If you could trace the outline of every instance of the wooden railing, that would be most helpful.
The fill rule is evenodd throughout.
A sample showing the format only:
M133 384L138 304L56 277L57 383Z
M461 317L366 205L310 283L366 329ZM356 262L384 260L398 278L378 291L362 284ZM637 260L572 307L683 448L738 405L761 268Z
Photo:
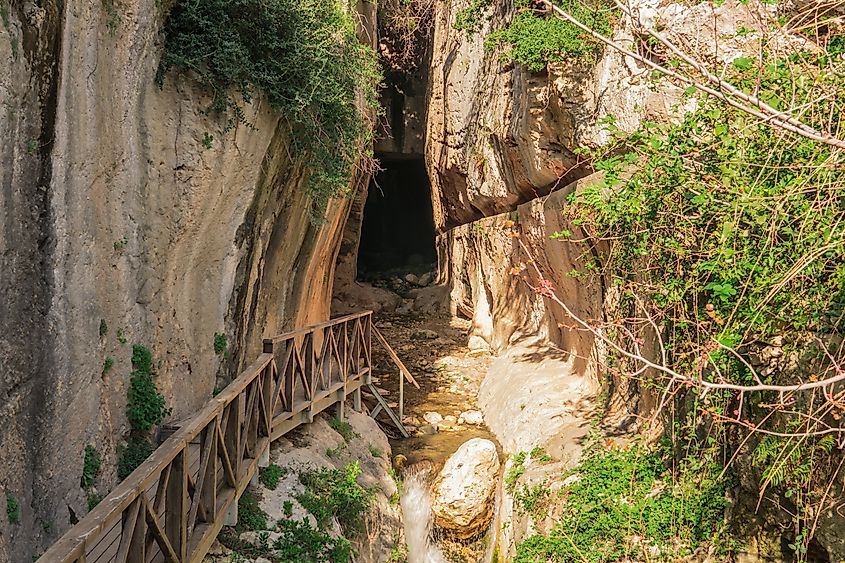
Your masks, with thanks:
M373 324L371 311L340 318L265 340L263 354L200 411L177 430L155 452L37 561L45 563L148 563L152 562L191 563L201 561L223 525L233 525L237 520L237 501L260 467L269 463L269 443L301 424L311 422L316 414L335 404L341 417L345 401L351 394L355 410L361 410L361 386L371 385ZM375 399L405 436L405 428L374 387ZM400 361L400 374L416 385ZM378 340L390 348L379 333Z

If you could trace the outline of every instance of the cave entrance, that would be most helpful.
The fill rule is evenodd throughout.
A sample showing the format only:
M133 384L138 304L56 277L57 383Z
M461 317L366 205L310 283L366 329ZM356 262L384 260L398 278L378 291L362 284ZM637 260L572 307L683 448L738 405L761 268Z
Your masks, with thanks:
M410 273L418 275L433 270L436 264L435 232L431 199L431 189L423 158L392 158L380 155L381 169L372 179L364 209L358 257L358 278L364 282Z

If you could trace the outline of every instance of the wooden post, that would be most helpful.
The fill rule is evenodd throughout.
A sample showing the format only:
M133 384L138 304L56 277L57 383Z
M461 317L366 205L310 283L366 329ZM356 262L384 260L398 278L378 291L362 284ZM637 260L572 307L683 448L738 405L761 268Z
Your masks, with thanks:
M398 411L399 420L403 422L404 416L404 376L400 369L398 373L399 381L399 390Z
M353 392L353 409L357 412L362 412L362 396L361 388L360 386Z
M165 510L165 532L174 550L182 561L186 561L188 544L187 531L187 517L188 509L187 482L189 467L188 468L187 443L184 448L172 462L166 491Z

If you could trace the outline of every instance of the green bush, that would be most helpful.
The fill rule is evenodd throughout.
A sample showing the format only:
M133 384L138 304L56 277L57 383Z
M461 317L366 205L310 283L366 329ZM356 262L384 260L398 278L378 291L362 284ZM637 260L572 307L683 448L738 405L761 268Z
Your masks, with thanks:
M282 561L313 563L320 563L328 561L335 563L342 563L350 561L352 553L351 544L345 537L341 536L336 538L321 530L313 528L307 520L303 518L301 522L286 520L279 521L278 530L282 535L273 545L274 555Z
M117 471L119 480L123 480L127 477L151 455L154 450L153 446L147 438L135 435L130 435L126 445L118 448L118 464Z
M132 364L134 369L130 381L128 393L127 417L131 426L134 431L147 431L161 423L163 419L171 413L171 409L167 409L165 399L159 392L152 376L152 354L144 345L137 344L133 346Z
M108 332L108 327L107 323L105 319L101 319L100 321L99 328L99 336L102 337L106 336Z
M688 556L704 541L717 541L724 525L725 483L719 479L721 467L707 455L691 457L683 461L674 475L668 470L659 453L649 451L640 446L625 450L601 450L590 452L572 473L580 478L561 493L563 500L559 518L549 536L535 535L519 544L514 561L518 563L584 561L595 562L614 561L630 558L638 560L674 560ZM525 508L534 511L548 500L548 489L540 488L535 490L525 490L521 498ZM660 558L649 552L651 547L660 551ZM641 538L639 542L631 542L634 537Z
M162 82L167 72L174 67L197 78L213 98L210 111L227 114L230 125L246 121L239 98L248 104L259 91L265 94L271 107L280 112L290 125L293 154L304 162L310 171L305 188L311 199L313 217L322 217L329 198L346 195L353 169L372 137L370 123L358 108L358 96L361 92L370 108L377 108L377 88L380 78L375 52L357 39L354 19L339 1L309 0L180 0L175 3L165 26L165 50L159 66L158 81Z
M225 334L219 333L215 333L213 341L213 347L215 354L220 355L224 354L226 350L228 345L227 338Z
M260 472L259 480L267 489L274 490L277 488L280 479L287 474L287 469L281 467L276 464L270 464L267 468L263 468Z
M15 497L7 492L6 497L6 507L7 517L10 523L15 524L20 523L20 508L19 503Z
M105 374L104 375L110 371L114 365L114 358L110 356L106 357L103 363L102 374Z
M324 469L300 473L300 481L306 486L306 491L298 497L300 504L314 516L321 530L325 530L332 518L336 518L344 533L360 533L363 529L363 517L369 508L373 493L357 484L357 478L361 471L356 461L346 466L343 470L333 469Z
M483 24L482 16L493 4L492 0L471 0L469 6L457 12L452 26L457 30L464 30L471 35L480 30Z
M259 531L268 529L267 515L260 507L257 500L249 490L243 492L238 502L238 518L237 527L239 531Z
M509 47L504 54L504 58L525 66L529 71L538 72L544 70L548 62L557 62L569 59L592 61L601 47L600 43L586 34L575 25L554 15L540 15L529 9L526 0L521 0L517 3L524 8L516 13L511 23L505 28L489 35L486 41L488 46L503 45ZM612 32L612 23L617 17L615 12L605 0L562 0L556 4L576 19L597 32L606 36Z
M341 435L346 443L348 443L357 435L352 426L349 422L342 420L337 417L330 417L328 421L330 427Z
M80 484L83 489L87 490L93 487L96 477L99 472L102 463L102 459L100 454L96 448L90 445L86 445L84 452L83 467Z

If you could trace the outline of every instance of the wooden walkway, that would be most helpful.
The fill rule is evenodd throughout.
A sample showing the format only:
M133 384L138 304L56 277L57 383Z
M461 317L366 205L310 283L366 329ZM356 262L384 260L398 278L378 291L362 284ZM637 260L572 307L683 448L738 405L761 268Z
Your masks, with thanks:
M371 383L373 336L383 346L399 369L400 402L404 379L419 387L376 327L369 311L340 318L265 340L262 355L229 385L186 422L84 518L53 545L38 561L44 563L200 563L222 527L237 522L237 500L258 471L258 467L268 465L270 443L299 425L312 422L315 415L335 405L341 417L346 399L351 396L355 410L362 410L361 389L368 385L378 403L374 412L384 411L404 436L408 436L398 415L392 410Z

